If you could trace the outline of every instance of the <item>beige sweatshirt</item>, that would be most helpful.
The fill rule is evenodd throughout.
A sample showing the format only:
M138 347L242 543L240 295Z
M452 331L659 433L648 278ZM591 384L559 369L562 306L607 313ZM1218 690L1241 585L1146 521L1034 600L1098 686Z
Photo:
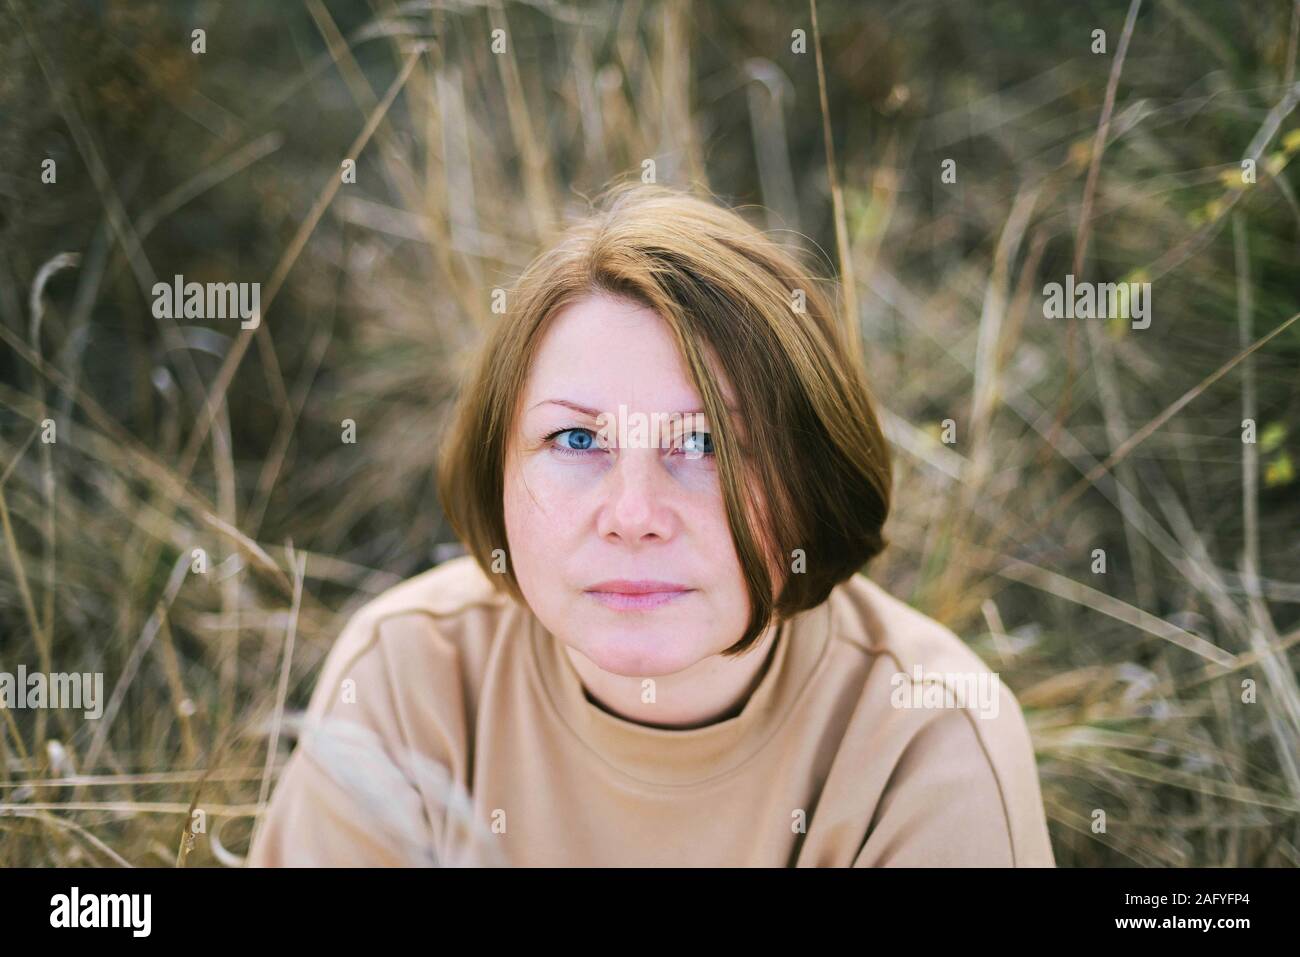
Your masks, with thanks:
M955 635L858 574L834 590L825 603L784 623L758 686L737 716L689 731L654 728L622 719L591 702L561 645L527 609L497 591L471 558L461 557L400 583L352 616L329 654L308 708L303 735L285 767L248 855L251 866L443 865L462 866L1054 866L1031 741L1016 698Z

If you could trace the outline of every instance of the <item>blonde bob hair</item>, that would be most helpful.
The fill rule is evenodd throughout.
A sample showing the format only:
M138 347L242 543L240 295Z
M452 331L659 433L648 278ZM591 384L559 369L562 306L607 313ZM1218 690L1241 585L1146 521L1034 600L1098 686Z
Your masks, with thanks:
M503 502L505 461L533 355L552 315L589 294L610 293L649 308L668 324L702 400L711 431L726 514L751 603L751 619L743 636L723 654L736 656L751 646L770 623L816 606L885 547L882 528L889 509L891 478L889 451L870 397L863 365L824 291L794 255L736 214L697 194L638 184L616 186L604 194L593 213L570 227L522 272L462 391L442 448L438 468L439 495L449 523L483 570L515 599L526 604L508 559L504 574L490 574L495 549L508 549ZM736 416L730 414L712 362L734 389Z

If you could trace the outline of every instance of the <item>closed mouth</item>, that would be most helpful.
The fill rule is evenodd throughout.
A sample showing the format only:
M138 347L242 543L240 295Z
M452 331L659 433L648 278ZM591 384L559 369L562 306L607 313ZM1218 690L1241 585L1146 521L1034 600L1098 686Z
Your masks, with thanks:
M606 607L625 611L651 610L666 605L692 593L694 589L677 583L647 580L609 580L584 590L592 599Z

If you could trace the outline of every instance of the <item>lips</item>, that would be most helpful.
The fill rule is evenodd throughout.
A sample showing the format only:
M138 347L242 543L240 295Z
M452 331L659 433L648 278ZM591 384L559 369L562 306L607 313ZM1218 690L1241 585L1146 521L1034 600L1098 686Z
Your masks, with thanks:
M620 579L605 581L586 589L586 593L599 603L612 609L630 611L655 609L679 600L695 590L682 584L655 580L629 580Z

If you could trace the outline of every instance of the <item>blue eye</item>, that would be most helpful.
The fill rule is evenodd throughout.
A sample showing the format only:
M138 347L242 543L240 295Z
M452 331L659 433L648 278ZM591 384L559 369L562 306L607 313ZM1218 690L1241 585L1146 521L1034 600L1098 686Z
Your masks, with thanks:
M546 438L556 442L556 450L564 454L579 455L590 451L596 448L594 433L586 429L573 428L557 431Z
M684 434L682 441L683 453L691 457L696 457L715 454L711 432L695 431Z

